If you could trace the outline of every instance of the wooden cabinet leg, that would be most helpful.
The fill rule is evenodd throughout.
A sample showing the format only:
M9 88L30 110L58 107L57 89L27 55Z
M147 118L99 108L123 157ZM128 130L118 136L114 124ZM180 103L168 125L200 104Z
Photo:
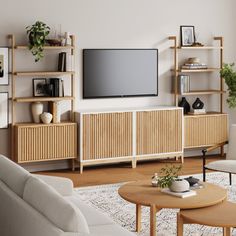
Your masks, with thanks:
M156 217L157 209L155 205L151 205L150 208L150 236L156 236Z
M71 162L72 166L72 171L75 171L75 161L76 160L72 159L72 164Z
M132 160L132 168L136 168L137 164L137 161L136 160Z
M231 228L228 228L224 227L223 230L223 236L231 236Z
M83 166L81 162L80 164L80 174L84 173L83 172Z
M184 155L182 155L181 158L181 162L183 165L184 161Z
M181 214L180 211L177 215L177 236L183 236L183 228L184 222L182 216L181 218Z
M136 232L140 232L141 230L141 205L136 204Z

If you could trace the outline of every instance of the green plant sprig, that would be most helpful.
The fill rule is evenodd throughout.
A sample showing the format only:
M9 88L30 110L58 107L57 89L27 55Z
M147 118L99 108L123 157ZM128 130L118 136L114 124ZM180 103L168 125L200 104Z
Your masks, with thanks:
M235 108L236 106L236 71L232 68L234 67L234 63L230 63L232 64L224 64L222 69L220 70L220 74L222 78L224 78L226 85L227 83L229 95L228 96L227 100L226 100L229 106L229 108Z
M178 176L178 175L182 167L181 165L167 165L161 169L159 176L160 176L158 180L158 186L161 188L171 187L170 186L173 180L174 180L179 177Z
M45 46L46 42L46 37L49 35L50 31L50 27L48 26L44 23L40 21L37 21L36 23L31 26L28 26L26 27L28 36L29 38L29 49L35 57L35 62L36 62L43 58L44 54L43 53L43 47Z

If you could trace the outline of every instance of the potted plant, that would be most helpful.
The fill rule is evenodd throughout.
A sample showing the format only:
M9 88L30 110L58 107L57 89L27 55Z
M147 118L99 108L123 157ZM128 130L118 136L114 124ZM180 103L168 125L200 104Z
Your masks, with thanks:
M222 78L224 78L226 85L227 83L229 94L227 100L226 100L229 106L229 108L235 108L236 106L236 71L232 68L234 67L234 63L230 64L224 64L222 69L220 70L220 74Z
M162 188L170 187L173 181L178 178L178 174L182 167L180 164L179 166L173 165L167 165L161 169L158 180L158 185L161 189Z
M46 38L50 32L50 27L48 26L44 23L40 21L36 21L36 23L31 26L28 26L26 27L28 36L29 38L29 48L32 53L35 57L35 62L37 62L41 59L43 58L43 50L46 42Z

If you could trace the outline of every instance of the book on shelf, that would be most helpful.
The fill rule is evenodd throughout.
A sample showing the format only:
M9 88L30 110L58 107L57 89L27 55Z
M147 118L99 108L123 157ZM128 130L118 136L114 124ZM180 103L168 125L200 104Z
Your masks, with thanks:
M195 109L191 110L188 114L194 115L201 114L206 114L206 110L204 108L202 109Z
M207 69L208 68L206 64L204 63L187 63L183 64L181 68L184 69Z
M190 76L188 75L179 75L178 78L178 90L179 94L182 94L190 91Z
M64 95L64 83L63 79L59 78L51 78L50 77L49 82L52 86L52 94L51 92L52 97L63 97Z
M65 52L61 52L60 54L59 52L58 61L58 71L62 72L66 72L67 70L66 65L68 64L66 63L67 57L67 53Z
M160 191L169 195L175 196L181 198L185 198L189 197L194 196L198 193L195 192L197 191L191 190L184 192L175 192L171 191L169 188L165 188Z

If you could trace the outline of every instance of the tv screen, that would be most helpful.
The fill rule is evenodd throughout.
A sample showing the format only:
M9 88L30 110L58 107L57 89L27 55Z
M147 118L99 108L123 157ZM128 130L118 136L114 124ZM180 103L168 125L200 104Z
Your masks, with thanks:
M95 98L118 97L145 96L158 96L158 49L83 49L83 98Z

